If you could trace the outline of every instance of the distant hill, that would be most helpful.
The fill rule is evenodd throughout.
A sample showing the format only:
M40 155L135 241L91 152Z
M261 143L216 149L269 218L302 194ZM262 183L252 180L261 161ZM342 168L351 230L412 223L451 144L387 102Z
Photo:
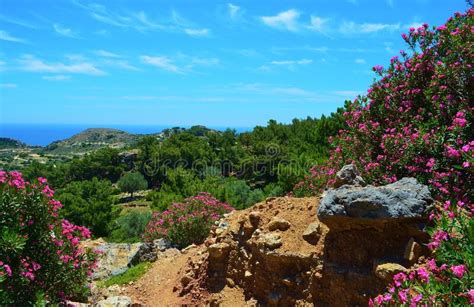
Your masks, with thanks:
M4 137L0 137L0 149L15 148L21 148L26 147L28 146L24 143L18 140L13 139Z
M105 147L118 148L122 148L136 144L141 137L145 136L145 134L132 134L121 130L109 128L89 128L69 138L53 142L47 146L43 150L45 154L57 154L62 155L77 154L81 154L93 151ZM200 137L204 137L209 132L214 132L219 133L218 131L202 126L193 126L187 129L186 128L176 127L166 129L159 133L147 134L146 135L156 137L160 142L170 137L175 134L181 133L185 131Z
M53 142L45 148L45 152L58 154L77 153L84 153L104 147L121 148L135 144L142 135L128 133L124 131L116 129L102 128L90 128L67 139Z

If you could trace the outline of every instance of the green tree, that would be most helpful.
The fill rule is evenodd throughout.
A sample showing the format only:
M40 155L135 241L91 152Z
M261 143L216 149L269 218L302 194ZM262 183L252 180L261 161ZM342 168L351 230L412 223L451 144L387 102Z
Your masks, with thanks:
M57 198L65 206L61 212L64 218L77 224L86 226L90 228L95 236L108 236L111 223L118 214L113 210L114 200L113 195L115 192L109 180L99 180L95 178L89 181L84 181L72 182L62 189L58 190Z
M121 191L124 192L130 193L132 198L133 198L133 193L138 191L147 189L148 185L147 181L141 173L133 172L135 173L128 173L123 176L122 177L118 182L118 186Z

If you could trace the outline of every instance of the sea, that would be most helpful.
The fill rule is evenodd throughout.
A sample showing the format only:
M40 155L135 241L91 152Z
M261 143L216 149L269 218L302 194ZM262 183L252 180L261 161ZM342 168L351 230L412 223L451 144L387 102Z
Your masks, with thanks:
M15 139L32 146L46 146L54 141L63 140L68 138L89 128L112 128L122 130L134 134L145 134L158 133L168 128L177 127L175 126L153 125L96 125L74 124L26 124L0 123L0 137L5 137ZM239 133L253 130L249 127L219 127L207 126L208 128L223 131L229 128L234 129ZM184 128L188 128L191 126L179 126Z

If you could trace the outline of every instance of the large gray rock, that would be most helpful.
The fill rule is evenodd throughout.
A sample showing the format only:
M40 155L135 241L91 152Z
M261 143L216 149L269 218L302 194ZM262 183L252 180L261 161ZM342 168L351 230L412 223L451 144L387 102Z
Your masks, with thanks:
M427 186L421 184L414 178L404 178L396 182L381 187L369 186L365 187L344 185L340 188L327 191L320 203L318 210L318 218L325 223L333 219L347 218L360 220L399 219L417 219L426 217L426 213L433 200Z

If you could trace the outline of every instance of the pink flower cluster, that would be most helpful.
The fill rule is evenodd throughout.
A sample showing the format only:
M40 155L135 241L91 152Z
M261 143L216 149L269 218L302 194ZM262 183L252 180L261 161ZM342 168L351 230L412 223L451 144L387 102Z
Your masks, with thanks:
M354 163L368 182L375 184L391 183L403 177L413 177L428 185L436 199L443 204L430 213L430 218L436 227L429 245L436 257L440 253L447 253L446 245L458 253L462 252L464 233L459 233L464 220L472 219L474 212L472 185L474 181L474 141L472 132L474 128L474 113L472 83L474 39L474 9L469 9L465 14L457 13L444 25L432 30L426 24L402 36L410 48L410 52L401 51L399 57L393 57L388 67L375 66L374 70L380 77L367 92L367 96L359 97L347 106L343 115L348 126L330 141L334 146L327 164L314 167L307 178L295 186L293 193L297 195L319 194L324 187L334 182L334 174L345 164ZM447 268L454 266L451 276L461 275L461 269L472 270L462 263L450 263L446 259L441 271L430 271L430 276L437 275L430 282L447 283L436 274L447 274ZM392 299L409 303L411 292L400 291ZM378 297L375 302L387 302L389 295ZM422 271L415 280L423 281L424 276ZM403 284L399 275L397 283ZM464 291L460 296L467 295Z
M4 256L0 263L0 285L2 289L6 289L5 295L11 295L12 302L16 302L16 293L23 293L26 297L20 298L32 301L40 293L44 294L52 301L62 300L77 295L72 289L83 289L79 286L74 288L66 283L86 283L87 275L94 265L95 257L90 251L83 250L80 246L80 241L91 236L89 229L79 226L58 218L62 204L53 198L54 192L48 184L46 178L39 178L31 183L25 180L20 172L6 172L0 169L0 194L8 196L0 198L0 220L5 221L1 226L11 232L11 237L19 240L18 245L24 246L14 253L0 249L0 255ZM64 294L60 297L56 297L59 292Z
M147 241L162 237L167 238L174 243L182 246L191 243L198 243L207 236L211 226L214 222L221 218L224 213L234 210L231 206L216 199L209 193L201 192L196 196L188 198L182 203L174 203L170 205L168 209L162 212L155 212L151 220L147 225L144 237Z

